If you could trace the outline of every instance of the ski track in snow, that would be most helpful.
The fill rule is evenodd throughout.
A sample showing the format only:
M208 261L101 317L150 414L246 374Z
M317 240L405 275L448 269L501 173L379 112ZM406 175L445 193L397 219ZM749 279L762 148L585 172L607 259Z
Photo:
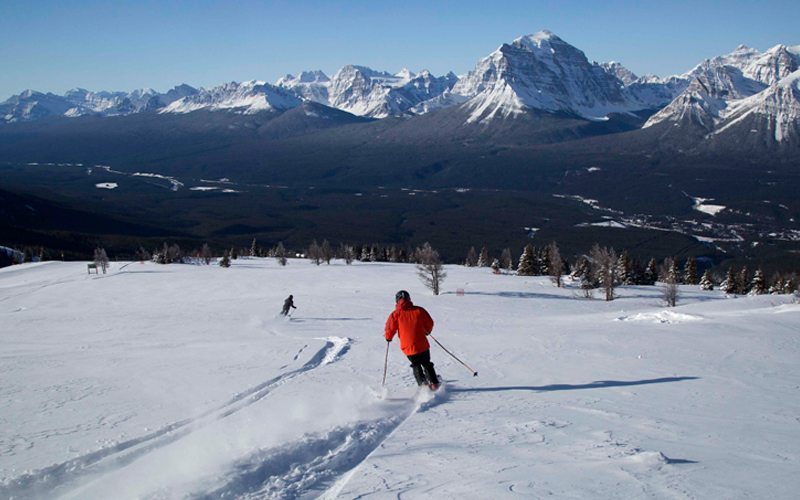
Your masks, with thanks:
M446 397L443 392L434 394L421 392L414 398L378 401L402 409L399 415L368 421L362 421L346 426L338 426L322 434L307 435L297 441L269 449L260 450L238 461L224 479L224 485L190 497L206 500L222 498L262 499L267 498L293 499L325 497L335 497L337 493L347 482L350 473L386 440L393 432L418 411L424 411L444 401Z
M17 477L0 485L0 498L38 498L52 496L51 492L62 491L84 476L106 473L124 466L148 453L172 443L209 424L226 418L260 401L277 388L305 373L338 360L348 351L350 342L349 338L329 337L324 339L325 344L312 358L299 368L278 376L239 393L223 404L191 418L172 423L151 433L110 446L52 466Z

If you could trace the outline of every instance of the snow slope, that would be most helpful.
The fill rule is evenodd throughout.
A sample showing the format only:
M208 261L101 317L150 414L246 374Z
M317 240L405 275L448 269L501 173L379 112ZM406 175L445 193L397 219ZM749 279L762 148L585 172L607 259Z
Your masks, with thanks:
M443 294L434 298L418 283L413 266L398 264L315 265L293 259L285 269L263 259L238 259L231 267L113 263L108 275L87 275L85 263L44 262L0 269L0 498L400 498L565 498L794 498L799 487L800 423L799 303L787 296L732 297L682 286L678 308L664 310L657 287L623 287L616 301L584 300L573 286L558 290L545 279L491 275L488 270L449 267ZM396 342L390 344L386 399L379 399L385 349L382 328L398 288L404 288L435 317L435 338L479 372L477 379L434 344L431 357L447 384L438 394L416 393L410 369ZM297 308L290 319L276 317L284 298L292 292Z

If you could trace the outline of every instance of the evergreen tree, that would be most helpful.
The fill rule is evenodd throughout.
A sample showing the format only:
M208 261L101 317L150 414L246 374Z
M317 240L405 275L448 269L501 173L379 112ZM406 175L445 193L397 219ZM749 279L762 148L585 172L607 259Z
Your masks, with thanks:
M227 268L231 266L230 252L226 249L225 251L222 258L220 259L219 264L222 267Z
M692 285L698 284L697 275L697 266L695 258L690 256L688 257L684 268L683 279L684 283Z
M583 283L585 277L585 281L593 285L591 278L591 266L589 261L586 256L582 256L578 258L578 259L570 276L574 279L579 280Z
M784 294L794 294L797 289L797 282L795 276L788 276L784 281Z
M651 286L655 284L658 278L657 262L655 258L651 258L648 263L644 271L643 284Z
M667 283L678 284L680 281L680 274L676 260L670 257L666 257L664 261L662 281Z
M733 294L737 293L736 275L733 267L731 267L727 270L725 279L720 283L720 289L727 294Z
M490 266L495 275L500 273L500 269L501 267L499 259L495 258L492 262L491 266Z
M630 284L637 285L644 285L644 273L645 269L641 261L631 258L631 265L628 279L629 277Z
M546 246L538 250L537 255L537 275L544 276L549 275L549 266L550 262L549 251L549 246Z
M537 246L532 246L532 263L533 271L532 275L537 276L541 275L542 264L541 259L542 256L540 251Z
M761 269L756 269L754 276L750 285L750 289L749 293L752 295L761 295L767 293L767 287L766 282Z
M736 293L743 295L747 294L749 291L750 280L749 275L749 271L747 267L748 266L744 266L737 275L736 280Z
M476 267L478 264L478 256L474 246L471 246L467 254L465 262L465 267Z
M632 269L633 265L632 261L626 249L619 255L616 265L616 271L618 282L619 284L630 285L634 284L633 271Z
M373 245L370 250L369 257L369 261L372 262L377 262L378 258L378 249L376 245Z
M526 245L520 258L517 270L517 274L521 276L532 276L535 272L535 258L533 245L529 243L530 244Z
M784 287L784 280L783 276L778 273L775 273L771 281L771 284L768 291L769 294L782 294Z
M706 270L702 276L699 284L702 290L710 291L714 289L714 286L710 271L711 270Z
M501 268L510 271L513 269L513 258L511 252L509 248L504 248L501 254L500 260L500 264Z
M483 246L480 253L477 264L478 267L489 267L491 263L489 252L487 247Z
M366 245L362 247L362 251L361 251L359 260L363 262L365 262L369 261L370 255L370 249Z
M258 250L256 238L253 238L250 249L250 257L254 257L258 256Z

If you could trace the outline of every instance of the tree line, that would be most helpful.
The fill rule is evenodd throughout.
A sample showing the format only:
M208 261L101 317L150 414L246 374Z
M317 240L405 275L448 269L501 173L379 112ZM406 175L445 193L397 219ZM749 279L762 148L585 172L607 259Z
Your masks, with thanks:
M677 259L668 257L659 262L654 258L644 261L633 258L624 250L619 253L613 248L594 244L590 250L571 259L563 258L556 241L539 247L527 243L516 263L510 248L504 248L496 258L485 245L478 252L474 246L469 248L463 263L466 267L488 267L495 273L514 274L518 276L549 276L556 286L561 287L565 276L579 283L579 287L588 298L598 289L606 300L614 300L616 287L623 285L640 285L651 286L661 281L664 287L664 298L668 305L676 305L678 284L698 285L704 290L718 289L729 294L790 294L798 290L798 279L796 273L775 273L768 279L759 267L751 272L746 265L738 269L728 266L723 276L720 269L707 268L699 277L697 260L690 256L680 265ZM341 258L348 265L355 261L409 263L416 264L420 279L437 295L446 276L441 255L427 242L418 247L374 243L368 244L330 243L326 238L320 243L314 239L309 246L300 250L287 249L282 242L270 247L261 246L254 237L249 248L231 247L215 253L207 243L186 253L177 243L164 242L161 246L150 251L140 246L133 257L140 261L151 261L161 264L183 263L209 265L214 262L225 268L241 256L275 258L280 265L287 265L290 258L305 258L317 265ZM5 255L14 263L58 258L41 247L33 248L29 247L19 251L11 249ZM105 269L109 260L104 249L98 245L91 260Z

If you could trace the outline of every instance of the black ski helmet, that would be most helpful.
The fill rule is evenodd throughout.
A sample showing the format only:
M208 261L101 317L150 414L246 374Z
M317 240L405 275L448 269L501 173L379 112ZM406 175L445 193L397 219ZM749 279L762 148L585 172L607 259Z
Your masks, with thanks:
M401 290L396 293L395 298L396 302L401 301L399 300L403 299L407 301L410 301L410 296L408 292L404 290Z

